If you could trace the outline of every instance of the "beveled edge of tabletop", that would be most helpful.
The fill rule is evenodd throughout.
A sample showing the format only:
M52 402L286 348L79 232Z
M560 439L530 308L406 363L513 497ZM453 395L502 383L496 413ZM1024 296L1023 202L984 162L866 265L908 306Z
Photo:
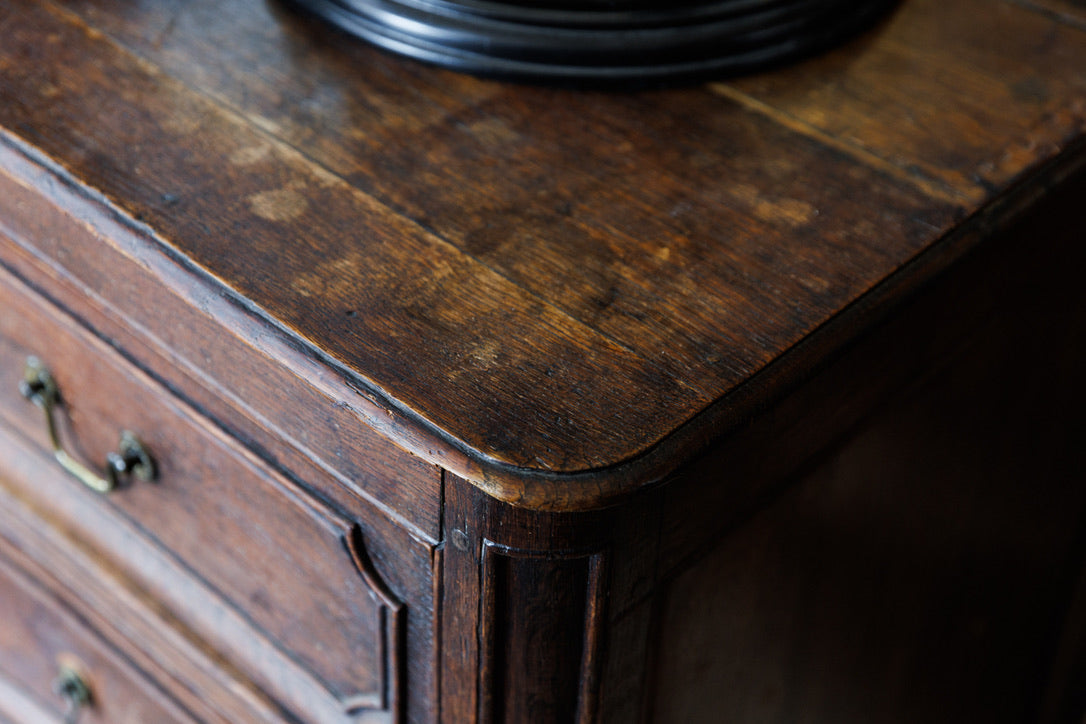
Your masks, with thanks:
M166 284L198 285L256 322L243 332L264 347L271 336L279 340L276 349L284 366L296 371L300 379L312 374L314 362L329 373L307 381L341 400L363 423L419 459L458 475L496 499L516 506L545 511L580 511L616 504L634 494L664 482L714 444L736 439L743 446L742 431L760 415L773 407L866 332L891 313L914 292L985 241L991 233L1030 209L1047 193L1071 177L1086 172L1086 136L1079 137L901 268L747 380L640 454L602 467L570 472L558 472L511 465L470 446L382 392L375 385L278 323L274 318L180 254L146 224L131 217L99 192L86 186L45 155L4 131L0 131L0 143L60 183L47 183L37 188L59 205L77 200L83 220L102 232L134 235L172 269L162 276Z

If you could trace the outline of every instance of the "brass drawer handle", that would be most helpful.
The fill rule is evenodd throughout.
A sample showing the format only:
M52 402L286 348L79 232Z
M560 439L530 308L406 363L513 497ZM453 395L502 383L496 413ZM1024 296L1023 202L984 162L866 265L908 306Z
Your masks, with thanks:
M23 379L20 384L20 393L43 410L54 456L64 469L88 487L100 493L107 493L117 487L121 476L130 474L143 481L152 481L156 475L156 467L153 459L136 436L130 431L122 431L118 451L109 453L105 464L106 476L102 477L82 464L63 449L56 430L54 410L60 400L59 390L50 372L36 357L30 357L27 361Z
M52 691L65 700L66 706L64 717L65 724L76 724L83 709L91 705L92 698L90 689L83 676L75 666L62 662L59 666L57 675L53 682Z

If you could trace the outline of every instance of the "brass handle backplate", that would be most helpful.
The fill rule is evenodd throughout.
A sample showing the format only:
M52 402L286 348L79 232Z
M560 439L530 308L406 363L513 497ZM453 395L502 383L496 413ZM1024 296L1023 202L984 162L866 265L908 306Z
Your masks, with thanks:
M105 476L100 475L78 461L64 450L57 433L55 418L55 409L60 402L60 393L53 376L37 357L30 357L27 361L23 379L20 384L20 393L43 410L54 457L67 472L96 492L107 493L117 487L122 476L131 475L142 481L152 481L156 475L156 467L153 459L136 436L130 431L122 431L118 450L108 454L105 466Z
M66 706L64 717L64 724L76 724L83 709L91 705L92 701L91 691L82 674L77 666L62 661L59 666L57 675L53 682L52 689L59 696L64 699Z

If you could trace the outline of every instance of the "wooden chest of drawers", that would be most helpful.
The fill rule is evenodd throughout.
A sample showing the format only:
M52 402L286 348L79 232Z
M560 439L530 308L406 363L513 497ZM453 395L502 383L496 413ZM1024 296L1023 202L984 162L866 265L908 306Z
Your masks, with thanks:
M385 55L276 4L237 0L126 3L115 0L11 0L0 16L0 721L161 722L1079 722L1086 706L1086 385L1086 299L1080 276L1086 257L1086 13L1062 0L954 4L908 0L881 26L843 49L770 73L695 88L608 93L510 85L456 75Z

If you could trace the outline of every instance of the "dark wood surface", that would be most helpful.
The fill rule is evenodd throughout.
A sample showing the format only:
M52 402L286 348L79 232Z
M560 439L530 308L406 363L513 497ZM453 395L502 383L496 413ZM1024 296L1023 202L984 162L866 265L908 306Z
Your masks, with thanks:
M979 211L1023 178L1045 183L1045 162L1075 145L1086 123L1086 37L1075 5L909 1L876 30L821 58L760 76L687 89L612 95L515 86L464 77L386 56L269 3L197 1L183 4L15 0L0 10L0 123L148 226L167 248L180 251L300 339L328 370L389 410L389 431L406 449L518 504L556 509L594 505L661 478L709 438L726 431L804 374L804 360L773 377L796 344L835 318L848 320L820 334L828 350L866 323L854 303L952 230L993 222Z
M1086 388L1079 373L1086 358L1086 302L1077 273L1086 257L1074 216L1086 190L1086 172L1078 176L937 281L835 363L847 370L885 370L892 381L902 363L912 368L911 382L888 391L838 439L827 442L815 427L774 428L773 418L828 420L849 410L775 411L764 416L768 434L748 437L745 449L719 451L668 488L657 570L667 580L661 587L656 692L649 720L664 722L956 722L960 721L1079 723L1085 711L1082 660L1082 602L1073 600L1086 568L1086 488L1081 450L1086 449ZM707 481L738 476L758 491L743 510L705 514ZM848 389L862 399L870 393L870 383L843 384L829 371L807 383L816 388ZM819 451L801 464L764 460L767 449ZM955 342L922 334L937 318ZM942 350L937 359L904 348L902 342ZM1015 252L1027 238L1034 252L1026 263Z
M55 627L130 695L201 721L541 722L738 721L983 721L1081 724L1084 612L1083 366L1086 362L1081 202L1086 193L1086 14L1073 0L906 0L885 22L844 47L792 67L688 88L619 94L484 82L394 58L291 11L275 1L10 0L0 5L0 595L12 591L17 622L0 630L0 694L20 692L0 717L33 721ZM132 427L161 458L161 479L99 497L56 467L39 412L16 392L24 358L33 352L52 366L63 391L62 436L80 458L95 463Z
M1086 299L1078 277L1086 256L1077 219L1086 184L1086 170L1080 162L1060 184L1017 210L1017 217L906 299L778 405L768 408L734 437L686 465L672 480L611 508L579 513L548 513L503 506L453 475L446 480L447 526L443 671L454 692L443 695L444 712L457 720L525 722L961 722L1080 724L1084 710L1082 578L1086 563L1086 491L1081 450L1086 449L1086 388L1079 373L1086 358ZM603 596L596 600L592 564L601 572Z
M435 543L440 537L440 471L389 440L390 415L386 408L333 378L323 366L284 335L274 333L248 309L223 296L216 282L196 277L122 219L102 215L101 202L59 181L52 169L0 144L5 168L0 174L0 214L6 265L30 285L67 309L76 309L81 322L151 375L213 417L262 455L291 471L297 483L350 509L361 498L377 506L421 538ZM327 487L317 483L330 475L339 484Z

